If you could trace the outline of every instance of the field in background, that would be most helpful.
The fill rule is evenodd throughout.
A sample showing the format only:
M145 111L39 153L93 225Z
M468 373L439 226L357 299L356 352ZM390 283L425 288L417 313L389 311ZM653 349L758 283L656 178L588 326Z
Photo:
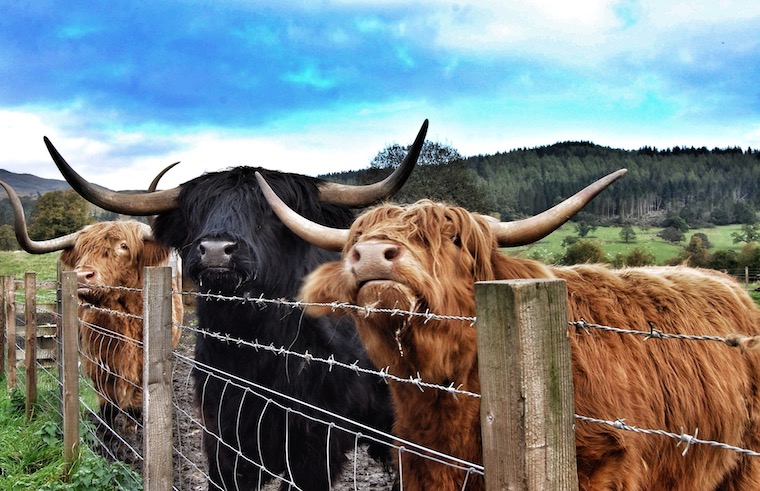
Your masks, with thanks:
M635 248L641 248L651 253L655 256L657 264L663 264L669 259L678 255L694 234L704 233L712 245L710 252L725 249L739 251L743 244L733 244L732 233L741 231L741 224L709 228L693 229L686 232L684 242L678 245L669 243L656 236L662 229L655 226L644 231L638 227L633 227L636 237L635 241L624 243L620 237L621 227L599 227L584 238L598 241L611 260L619 253L626 255ZM537 243L526 246L504 250L509 254L527 257L534 257L548 263L558 262L564 253L563 240L569 236L577 236L574 223L567 223L559 229Z

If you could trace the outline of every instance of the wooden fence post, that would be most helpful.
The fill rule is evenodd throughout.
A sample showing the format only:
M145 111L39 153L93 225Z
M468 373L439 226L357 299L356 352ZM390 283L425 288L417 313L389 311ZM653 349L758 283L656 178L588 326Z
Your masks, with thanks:
M77 283L77 273L70 271L61 273L61 284L62 316L61 329L62 347L61 366L62 372L64 459L67 469L71 467L78 456L79 444L79 421L80 417L79 398L78 343L79 334Z
M143 359L143 392L144 450L143 485L145 491L170 491L173 485L172 388L172 271L170 267L149 267L145 269L144 282Z
M33 271L25 273L25 357L26 387L26 418L28 422L32 415L32 410L37 401L36 353L37 340L36 297L37 290L36 275Z
M7 347L6 367L7 383L8 392L16 386L16 345L15 341L16 325L15 312L16 314L15 289L15 279L13 275L5 276L4 282L5 304L5 343Z
M566 491L578 489L575 448L573 391L569 342L567 337L566 286L564 280L515 280L477 283L475 287L481 393L481 419L486 490L490 491L503 489L529 491L549 489Z

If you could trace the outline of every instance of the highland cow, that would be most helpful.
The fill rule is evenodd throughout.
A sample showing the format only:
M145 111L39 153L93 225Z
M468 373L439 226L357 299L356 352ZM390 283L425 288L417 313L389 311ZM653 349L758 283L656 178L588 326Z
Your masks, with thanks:
M195 395L205 427L203 443L209 466L210 488L253 490L282 473L281 489L288 489L291 483L304 490L326 490L336 478L355 443L351 425L342 421L341 416L388 433L393 421L387 386L370 376L332 368L326 365L253 347L244 341L277 347L372 368L352 321L305 317L300 310L280 305L261 306L250 299L293 299L305 273L337 257L298 238L277 219L259 190L254 172L262 172L293 208L324 225L346 227L354 220L353 208L379 201L395 193L405 182L419 155L427 127L426 120L403 164L382 182L366 186L342 186L311 177L243 166L205 174L172 189L136 197L89 184L76 174L48 142L51 154L69 183L86 198L104 209L138 215L157 215L152 228L158 241L181 251L186 276L195 282L201 292L237 297L229 302L200 296L196 306L201 334L197 334L194 374ZM376 457L389 459L387 448L370 449Z
M306 240L332 250L342 250L342 260L324 264L307 277L300 293L302 300L321 303L344 302L357 305L463 316L475 315L474 282L504 279L558 278L566 281L569 319L640 331L652 322L660 332L722 336L760 334L760 310L735 280L719 272L685 267L653 267L612 270L600 264L557 267L503 254L498 248L535 242L560 226L610 183L624 173L624 169L601 180L552 209L526 220L504 223L451 206L425 200L409 206L383 205L362 214L348 230L329 229L309 222L289 211L270 189L264 191L281 219ZM571 323L569 330L576 414L607 420L625 419L626 424L678 433L698 428L700 437L760 451L760 352L739 350L716 342L660 342L603 331L587 332ZM710 446L693 446L685 456L671 439L628 432L579 420L576 424L577 473L582 490L760 490L760 462L754 457ZM476 345L477 328L464 322L351 311L371 360L400 378L421 377L424 381L474 392L480 391ZM471 462L482 463L479 400L394 382L390 383L395 412L394 435ZM404 490L432 490L462 490L466 473L410 453L401 462ZM326 307L309 307L311 315L347 315ZM466 489L484 490L484 478L470 475Z
M150 226L133 220L98 222L69 235L43 241L33 241L28 236L21 202L12 187L0 181L9 196L14 214L15 231L19 243L26 252L37 254L61 251L60 260L63 269L77 272L78 285L80 350L83 370L92 381L99 400L100 415L111 428L120 419L125 429L133 430L142 410L143 334L143 269L148 266L169 266L171 250L153 240ZM172 342L175 347L179 341L184 308L180 294L179 278L175 275L173 279L173 302Z

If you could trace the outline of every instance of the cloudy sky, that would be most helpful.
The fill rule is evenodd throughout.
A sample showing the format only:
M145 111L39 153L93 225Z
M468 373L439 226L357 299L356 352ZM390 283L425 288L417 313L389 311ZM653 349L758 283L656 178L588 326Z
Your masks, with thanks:
M181 160L161 184L174 185L206 172L236 165L255 165L312 175L366 167L378 152L392 143L410 144L423 120L430 119L429 139L450 145L467 157L576 139L628 150L649 146L760 147L760 3L756 0L727 1L607 0L485 0L480 2L345 0L331 1L239 0L136 2L34 1L0 1L0 168L60 179L41 139L47 135L71 164L88 179L114 189L145 188L158 167Z

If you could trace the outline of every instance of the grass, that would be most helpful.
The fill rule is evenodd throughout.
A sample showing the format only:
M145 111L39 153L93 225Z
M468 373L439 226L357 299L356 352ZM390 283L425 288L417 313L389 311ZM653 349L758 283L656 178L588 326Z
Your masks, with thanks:
M0 381L0 393L9 395L0 399L0 490L29 490L52 491L75 490L79 491L134 490L142 489L141 478L124 464L107 462L93 453L87 445L80 445L79 457L69 469L63 458L62 425L58 410L58 384L53 372L39 371L38 376L38 401L28 422L25 413L25 396L23 390L15 388L8 392L5 378ZM89 434L87 427L82 427L83 434Z
M37 277L37 282L46 281L56 281L57 277L57 260L60 254L59 252L37 255L28 253L21 251L0 251L0 274L5 275L13 274L17 280L23 280L24 276L26 272L35 272Z
M667 260L677 256L688 242L692 235L699 233L704 233L712 245L711 252L719 250L734 250L738 252L743 244L734 244L731 233L741 231L741 225L730 225L717 227L689 230L685 235L685 241L680 244L668 243L656 235L663 229L654 227L643 230L637 226L633 228L637 238L629 243L625 243L620 237L621 227L599 227L585 238L598 241L610 259L614 258L618 253L626 255L637 247L653 254L657 264L664 264ZM557 263L564 253L563 240L569 236L577 236L574 223L567 223L560 228L539 242L530 245L504 250L509 254L514 255L537 258L544 262L551 263Z

